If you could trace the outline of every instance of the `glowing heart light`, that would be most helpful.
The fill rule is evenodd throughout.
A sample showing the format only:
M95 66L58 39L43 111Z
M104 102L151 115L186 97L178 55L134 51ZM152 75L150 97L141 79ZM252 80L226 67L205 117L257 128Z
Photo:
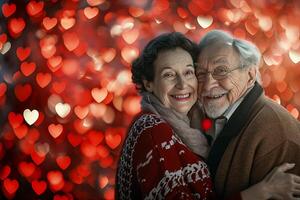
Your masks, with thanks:
M36 165L40 165L45 159L45 155L37 153L34 149L31 153L31 155L30 155L32 160L33 160Z
M60 195L56 194L55 196L54 194L53 200L67 200L71 198L71 199L73 198L69 196L71 195Z
M42 194L46 191L47 187L47 185L46 181L40 180L42 181L35 180L34 179L31 183L32 188L37 195L41 195Z
M289 52L289 56L293 63L298 64L296 63L300 62L300 53L296 51L290 50Z
M5 95L7 88L6 84L4 83L0 83L0 98Z
M64 82L54 82L52 85L52 91L53 89L54 93L58 93L58 94L62 93L65 89L66 87L66 83Z
M27 4L26 9L27 13L31 16L35 16L37 15L43 10L44 6L44 2L42 1L37 2L35 1L31 1Z
M18 47L16 53L17 53L17 57L18 57L20 61L24 61L29 56L31 52L31 49L28 47L22 48L24 47Z
M9 20L8 24L8 28L11 36L15 38L20 36L20 35L24 29L26 24L25 23L25 22L23 18L12 18L14 19Z
M114 48L111 48L107 49L104 53L103 51L102 57L104 61L108 63L110 62L115 58L116 54L116 50Z
M63 126L60 124L54 125L56 124L51 124L48 126L48 130L50 134L53 138L56 138L60 136L63 131Z
M8 179L8 178L3 181L3 186L6 192L10 193L8 194L13 194L17 191L19 187L19 183L18 181L13 179Z
M20 162L18 166L18 169L21 175L26 176L24 177L29 177L34 173L35 169L36 168L34 164L30 162Z
M93 88L91 91L92 96L96 102L100 103L101 102L105 99L108 93L107 89L105 88L100 88L102 89L97 88Z
M0 43L3 44L7 41L7 35L5 33L1 33L3 34L0 34Z
M82 140L81 136L73 133L69 133L67 137L70 144L74 147L78 146L82 141Z
M87 136L91 144L94 144L92 145L96 146L101 143L104 138L104 136L102 132L98 131L95 131L93 130L88 132L88 136Z
M11 46L11 43L10 42L6 42L3 46L0 52L3 56L5 54L10 50Z
M97 153L96 148L96 147L87 141L85 141L81 143L80 147L82 154L88 158L90 158L90 159L94 157L95 157L96 153Z
M26 109L25 111L24 109L23 115L26 122L30 125L34 124L37 120L39 116L39 112L36 110L35 109L31 111L30 109Z
M51 81L52 77L50 73L37 73L36 78L36 80L38 84L41 88L45 88Z
M55 105L55 110L58 115L62 118L64 118L70 113L71 109L70 105L66 103L59 103Z
M17 84L14 89L14 92L18 100L22 102L28 99L28 98L31 94L32 92L32 88L30 84L26 84L22 85L21 84Z
M57 71L61 66L60 65L62 62L62 57L60 56L54 56L50 58L47 60L47 62L48 68L53 72Z
M23 138L27 135L28 131L28 127L24 124L21 124L21 125L17 127L14 129L13 129L15 134L18 139L22 139Z
M137 48L133 47L132 47L127 46L125 47L121 50L121 55L124 60L128 63L131 63L134 59L138 57L139 53L139 50Z
M99 184L99 186L102 190L109 182L108 178L105 176L99 176L98 182Z
M10 50L11 46L11 43L10 42L6 42L3 46L0 52L3 56L5 54Z
M87 107L76 106L74 109L74 111L76 115L78 118L83 119L87 116L89 112L89 108Z
M213 17L209 15L210 16L199 16L197 17L197 21L200 26L205 29L212 25L213 21Z
M99 12L99 9L96 7L91 8L93 7L85 7L83 11L85 16L89 19L91 19L97 16Z
M78 37L76 33L74 32L67 32L63 34L63 39L65 47L70 51L72 51L78 47L80 42Z
M248 19L245 23L245 27L248 33L252 34L250 35L255 35L259 30L258 23L256 22L255 24L255 21L250 19Z
M132 4L103 0L88 0L84 1L74 0L63 1L53 0L30 0L24 1L8 0L0 5L3 21L0 26L0 64L2 79L0 79L0 126L3 130L0 141L0 176L2 193L0 198L9 199L39 199L50 198L54 200L81 199L114 199L115 170L123 139L134 115L141 111L140 104L141 99L132 83L131 63L150 40L161 33L173 31L180 31L189 38L198 43L205 33L216 28L224 29L237 37L249 40L256 44L262 53L261 73L266 94L274 97L277 102L282 103L294 117L299 118L299 106L300 101L298 76L300 59L299 20L297 15L299 9L294 1L287 1L283 4L276 2L269 5L255 3L254 1L229 0L223 1L205 1L189 0L183 3L175 1L136 1ZM28 117L23 114L27 108L31 112ZM11 183L13 178L17 180L18 187ZM32 119L35 110L38 116ZM296 12L289 12L291 7Z
M45 29L49 31L49 30L53 29L56 25L58 21L57 18L52 18L46 17L42 20L44 21L42 22Z
M59 156L56 158L56 162L59 167L63 170L67 169L71 163L71 158L68 156Z
M112 135L114 134L109 133L107 134L106 132L105 139L105 140L108 146L112 149L114 149L119 146L119 145L121 141L121 136L118 134Z
M87 3L91 6L97 6L105 2L105 0L87 0Z
M109 155L109 151L108 148L107 148L103 145L98 145L97 148L97 154L99 155L100 159L105 158Z
M9 175L11 171L11 169L9 165L4 165L6 166L2 166L0 170L0 178L2 181L6 179Z
M47 174L47 178L50 185L50 188L55 191L58 191L62 189L65 183L63 177L62 173L59 171L55 170L53 171L49 171Z
M136 41L139 36L139 30L137 29L133 29L131 30L125 31L122 33L122 37L126 42L128 44L132 44Z
M61 26L66 30L67 30L73 27L76 21L74 18L71 18L65 17L61 19L60 22Z
M30 62L23 62L20 67L21 72L26 76L30 76L35 70L36 68L36 64L33 62L28 63Z
M15 13L16 9L16 5L12 3L13 4L4 3L2 6L2 12L5 17L8 17Z
M17 128L18 127L23 123L23 119L22 115L17 113L11 112L8 114L8 119L10 124L13 128Z

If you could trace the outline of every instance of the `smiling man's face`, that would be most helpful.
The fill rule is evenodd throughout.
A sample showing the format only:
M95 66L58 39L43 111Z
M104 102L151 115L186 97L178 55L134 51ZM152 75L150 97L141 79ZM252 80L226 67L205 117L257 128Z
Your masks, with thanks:
M226 68L229 72L226 77L217 80L212 77L211 73L207 74L204 80L198 80L198 96L204 107L204 109L207 115L212 118L216 118L222 115L228 108L231 105L239 99L247 90L253 83L253 76L255 75L255 71L254 67L243 69L241 68L239 55L234 48L230 45L222 43L215 43L204 48L199 56L197 61L198 65L196 71L196 75L202 71L211 72L217 68ZM239 69L232 70L236 68Z

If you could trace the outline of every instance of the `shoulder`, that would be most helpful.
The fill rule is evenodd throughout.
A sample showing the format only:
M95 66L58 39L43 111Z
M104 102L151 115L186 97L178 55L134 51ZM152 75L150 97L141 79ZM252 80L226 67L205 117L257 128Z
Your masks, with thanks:
M130 132L132 132L136 134L149 133L157 131L168 131L166 132L172 131L172 127L160 116L156 114L152 113L144 113L137 118L131 127Z
M272 127L273 131L277 131L286 132L287 130L300 131L300 122L296 119L282 106L271 99L267 97L264 96L259 100L263 103L262 106L255 116L252 117L254 122L261 126L261 127L258 128L268 128Z
M256 109L255 106L261 105L256 114L252 115L249 120L249 124L246 130L251 132L251 137L255 138L259 140L259 138L266 140L270 143L277 144L282 143L285 141L294 141L300 145L300 122L291 115L285 108L274 101L267 97L263 96L259 99L259 103L254 105L254 109Z

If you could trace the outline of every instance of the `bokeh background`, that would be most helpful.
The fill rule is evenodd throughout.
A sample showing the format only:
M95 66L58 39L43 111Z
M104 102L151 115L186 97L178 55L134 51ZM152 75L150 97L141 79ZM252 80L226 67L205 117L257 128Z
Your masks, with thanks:
M295 118L299 119L300 101L300 42L299 38L300 16L300 0L184 0L180 1L168 0L52 0L39 1L19 0L8 1L1 0L0 29L0 181L0 199L50 199L57 200L80 199L114 199L115 174L118 157L127 129L132 119L140 110L139 103L140 99L131 81L130 62L140 54L141 50L150 39L162 33L172 31L182 32L196 42L208 31L216 28L226 30L238 37L247 39L256 44L262 52L261 73L266 94L285 107Z

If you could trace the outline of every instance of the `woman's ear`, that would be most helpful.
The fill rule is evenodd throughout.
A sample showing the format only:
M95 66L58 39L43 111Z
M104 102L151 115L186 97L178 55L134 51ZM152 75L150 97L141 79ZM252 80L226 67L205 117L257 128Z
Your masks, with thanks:
M148 92L153 92L153 82L151 81L145 80L144 78L143 83L144 86Z

